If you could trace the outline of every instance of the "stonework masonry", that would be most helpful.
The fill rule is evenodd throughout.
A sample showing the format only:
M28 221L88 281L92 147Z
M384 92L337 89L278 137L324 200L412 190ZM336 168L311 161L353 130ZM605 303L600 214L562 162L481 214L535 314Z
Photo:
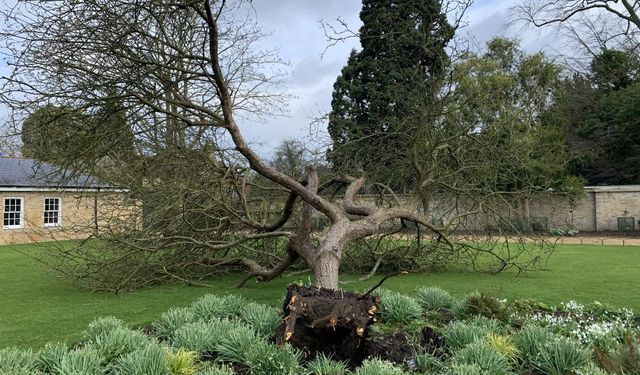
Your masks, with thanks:
M0 191L0 204L4 204L6 198L20 198L22 203L20 227L6 227L4 220L5 208L3 207L3 220L0 230L0 244L12 244L85 238L97 232L110 230L111 226L120 221L124 221L132 212L126 206L123 193L98 193L55 191ZM45 198L59 198L60 206L60 221L58 225L45 225L44 218Z
M640 230L640 185L626 185L622 186L594 186L586 187L582 197L572 200L561 194L548 196L543 200L529 200L529 218L533 221L543 221L546 225L547 229L572 227L582 232L594 232L619 231L619 218L627 223L627 230L630 222L634 230ZM446 223L450 216L451 200L441 196L432 201L433 211L432 218L440 218ZM469 216L463 228L469 230L484 230L496 223L490 223L481 215ZM406 204L413 205L418 212L421 206L415 199L408 195L404 195L399 198ZM371 203L377 202L374 196L364 196L360 198ZM512 212L504 216L512 216L516 213Z

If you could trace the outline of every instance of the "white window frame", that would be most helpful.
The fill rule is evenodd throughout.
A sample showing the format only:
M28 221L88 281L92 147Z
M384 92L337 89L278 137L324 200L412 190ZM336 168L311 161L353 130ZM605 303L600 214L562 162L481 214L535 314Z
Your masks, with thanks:
M3 197L3 229L19 229L24 228L24 219L25 221L24 213L25 209L24 204L25 202L24 197L11 196L9 197ZM20 200L20 209L19 213L20 223L19 225L4 225L4 216L6 212L5 209L7 199L8 200L12 200L10 199ZM11 211L14 212L16 211Z
M44 227L58 227L62 225L62 201L61 197L57 196L45 196L43 200L42 221ZM45 223L46 203L47 198L48 199L57 199L58 201L58 207L57 214L58 212L57 222L55 223ZM53 211L48 211L51 212L55 212Z

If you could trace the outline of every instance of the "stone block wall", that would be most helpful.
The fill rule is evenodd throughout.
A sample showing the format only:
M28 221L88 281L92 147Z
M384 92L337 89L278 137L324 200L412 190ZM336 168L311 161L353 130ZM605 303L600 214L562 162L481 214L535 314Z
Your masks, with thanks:
M22 225L18 228L8 228L4 226L4 207L2 206L3 214L0 219L0 244L11 244L85 238L98 231L110 230L112 225L118 222L111 219L113 218L127 219L132 212L131 207L127 207L125 198L123 193L85 193L62 191L0 191L0 205L4 204L4 198L21 198L23 206L22 211ZM45 226L44 221L44 198L59 198L61 207L59 225L53 226Z

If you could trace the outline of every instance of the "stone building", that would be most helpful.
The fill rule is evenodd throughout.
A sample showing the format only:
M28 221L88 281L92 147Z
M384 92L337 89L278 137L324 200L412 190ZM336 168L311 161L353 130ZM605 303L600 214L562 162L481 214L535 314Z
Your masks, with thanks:
M116 223L113 219L131 214L130 206L127 201L127 190L101 183L86 176L72 176L48 164L29 159L9 158L0 158L0 201L2 205L2 227L0 231L0 244L10 244L84 238L101 231L112 230L112 226Z

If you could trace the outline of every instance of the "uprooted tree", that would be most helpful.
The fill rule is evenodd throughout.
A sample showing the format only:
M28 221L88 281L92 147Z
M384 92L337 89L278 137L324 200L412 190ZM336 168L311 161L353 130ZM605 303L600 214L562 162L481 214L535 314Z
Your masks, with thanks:
M283 95L272 90L278 79L277 59L272 52L256 48L262 32L245 16L246 4L211 0L183 1L84 0L67 2L21 1L7 14L7 26L3 34L13 73L3 79L2 101L12 107L16 125L37 108L53 105L93 117L110 103L117 103L136 143L126 163L118 163L117 148L106 148L98 160L66 158L61 154L56 164L80 171L93 171L91 163L108 166L107 177L118 171L116 182L128 181L131 196L140 206L137 214L127 218L114 217L111 230L99 234L106 241L86 241L79 247L59 249L52 265L95 289L122 290L172 278L193 282L217 269L235 267L248 271L245 279L272 280L298 262L313 270L314 286L337 290L339 270L346 246L355 241L380 233L378 244L396 240L399 230L412 224L419 234L419 245L411 251L401 251L409 268L421 257L437 253L438 260L468 257L473 261L487 253L497 271L513 266L525 269L540 267L545 251L520 261L518 257L534 247L488 238L478 242L451 234L456 225L435 225L384 187L386 202L377 205L357 197L367 182L365 170L355 177L340 173L320 180L316 168L311 166L301 180L291 177L260 158L247 143L238 125L239 119L270 114L279 108ZM119 132L111 122L91 121L95 136L108 139ZM461 219L480 214L487 207L482 203L457 214ZM340 191L343 197L335 200L329 192ZM458 200L466 200L467 191Z

